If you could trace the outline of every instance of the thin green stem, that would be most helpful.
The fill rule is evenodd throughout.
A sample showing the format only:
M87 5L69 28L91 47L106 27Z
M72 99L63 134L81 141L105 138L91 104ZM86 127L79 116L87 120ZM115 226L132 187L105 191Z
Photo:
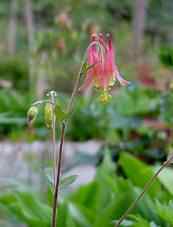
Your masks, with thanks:
M52 227L57 227L58 225L58 200L60 184L61 169L62 161L63 149L64 141L65 131L67 124L68 120L67 120L62 123L62 124L60 140L59 153L57 167L56 177L54 194L53 199L52 217ZM76 79L72 94L67 108L67 114L69 115L72 111L74 99L78 91L78 89L80 81L82 74L83 64L84 60L82 63L82 65Z
M54 164L53 171L54 187L55 189L56 181L56 171L57 161L56 146L56 120L55 107L56 103L55 98L55 93L53 94L52 92L51 96L52 108L53 115L52 124L52 137L53 153L53 160Z
M70 114L72 110L73 106L74 99L78 91L79 86L81 77L83 73L82 71L85 60L85 56L84 59L82 63L81 67L77 76L74 86L71 97L70 96L70 100L67 108L67 114Z
M127 217L131 211L135 208L137 204L142 198L153 183L156 179L157 177L164 168L170 165L173 159L173 155L166 161L165 161L155 174L148 180L150 181L147 181L142 192L140 194L135 200L129 207L121 217L117 223L116 222L115 227L119 227L122 223Z

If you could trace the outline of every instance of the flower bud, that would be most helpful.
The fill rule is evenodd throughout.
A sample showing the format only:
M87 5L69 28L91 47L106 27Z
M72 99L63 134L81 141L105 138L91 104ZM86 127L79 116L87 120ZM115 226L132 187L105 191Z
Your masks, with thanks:
M173 83L172 81L169 85L170 90L173 91Z
M33 124L36 119L36 118L38 114L38 108L35 106L31 106L28 111L27 114L27 121L29 124Z
M44 117L45 123L47 128L51 128L52 126L54 114L53 111L54 113L53 106L51 103L47 103L45 104L44 113Z

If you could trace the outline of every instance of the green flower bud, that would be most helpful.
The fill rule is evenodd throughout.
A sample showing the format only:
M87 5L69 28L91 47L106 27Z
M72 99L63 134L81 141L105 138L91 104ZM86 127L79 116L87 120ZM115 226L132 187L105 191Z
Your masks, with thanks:
M47 128L51 128L52 126L54 114L53 111L54 113L53 106L51 103L46 103L45 106L44 111L44 115L45 123Z
M169 85L171 91L173 91L173 83L172 81Z
M29 124L33 124L36 119L36 118L38 114L38 108L35 106L31 106L28 111L27 114L27 121Z

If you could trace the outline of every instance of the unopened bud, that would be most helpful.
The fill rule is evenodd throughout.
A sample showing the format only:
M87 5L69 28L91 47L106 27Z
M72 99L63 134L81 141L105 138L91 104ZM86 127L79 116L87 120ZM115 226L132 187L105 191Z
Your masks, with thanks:
M35 106L31 106L28 111L27 114L27 121L29 124L33 124L36 119L36 118L38 114L38 108Z
M173 82L171 82L170 85L169 85L171 90L173 90Z
M53 106L51 103L46 103L45 106L44 111L44 115L45 123L47 128L51 128L52 126L54 114L53 111L54 113Z

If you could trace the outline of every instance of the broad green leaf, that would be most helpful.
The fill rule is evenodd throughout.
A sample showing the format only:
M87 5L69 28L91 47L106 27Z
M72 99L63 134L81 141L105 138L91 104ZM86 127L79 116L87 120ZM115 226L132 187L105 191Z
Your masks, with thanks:
M77 223L83 227L90 227L91 225L87 219L81 212L77 207L77 206L72 203L70 203L68 204L69 212L70 214Z
M136 208L134 210L135 214L136 212L138 213L144 218L148 220L152 220L156 222L159 222L160 220L155 210L155 204L151 197L147 194L145 194L145 195L141 200L140 199L136 205ZM135 199L140 195L140 194L143 189L135 188L133 187L134 192L135 196L134 195Z
M77 227L77 225L76 225L74 220L72 216L73 215L68 214L70 215L67 215L66 220L66 226L69 227Z
M87 208L91 209L92 210L94 209L96 202L96 196L98 192L98 187L99 187L96 181L94 181L86 185L80 187L77 191L73 192L74 193L70 195L70 201L71 201L76 204L81 204Z
M40 201L37 194L34 194L30 192L13 192L11 193L7 193L3 195L1 195L0 199L0 203L9 210L9 212L13 214L18 220L28 224L30 226L39 226L48 227L50 223L51 213L51 208L45 204Z
M157 202L156 210L158 214L163 221L168 224L170 224L170 226L173 226L173 202L171 202L167 205L168 204L162 204L159 202Z
M64 227L68 227L67 221L68 211L68 206L66 202L61 203L59 205L59 209L58 207L59 211L59 215L58 213L59 220L58 223L60 227L63 226Z
M158 177L158 178L165 188L173 195L173 170L170 168L164 168L160 173ZM156 170L158 169L157 167Z
M100 171L107 174L108 175L114 175L115 171L115 162L112 161L111 152L110 150L106 149L104 151L104 157L101 165L98 169L97 172L101 172Z
M95 218L96 216L94 212L93 213L93 209L85 207L83 204L77 204L77 206L80 211L86 218L90 223L94 223Z
M139 187L143 188L146 183L154 174L154 173L153 169L141 161L131 155L127 153L122 153L120 157L119 163L121 166L123 170L126 175L133 183ZM157 197L158 195L161 191L161 185L158 179L157 178L148 191L148 193L152 196L153 196Z
M102 206L99 212L103 213L102 214L101 216L96 216L95 219L94 227L104 226L108 227L112 227L113 221L113 220L118 219L119 219L121 215L125 212L131 203L132 203L133 199L131 192L126 191L128 192L124 193L123 193L117 196L112 198L112 201L109 201L109 203L103 207Z
M131 226L136 227L151 227L149 222L142 217L138 216L132 216L134 221L133 225Z
M141 216L137 215L136 216L134 215L129 216L133 219L131 220L134 220L134 222L132 226L135 227L161 227L161 225L159 225L152 221L152 222L149 221Z

